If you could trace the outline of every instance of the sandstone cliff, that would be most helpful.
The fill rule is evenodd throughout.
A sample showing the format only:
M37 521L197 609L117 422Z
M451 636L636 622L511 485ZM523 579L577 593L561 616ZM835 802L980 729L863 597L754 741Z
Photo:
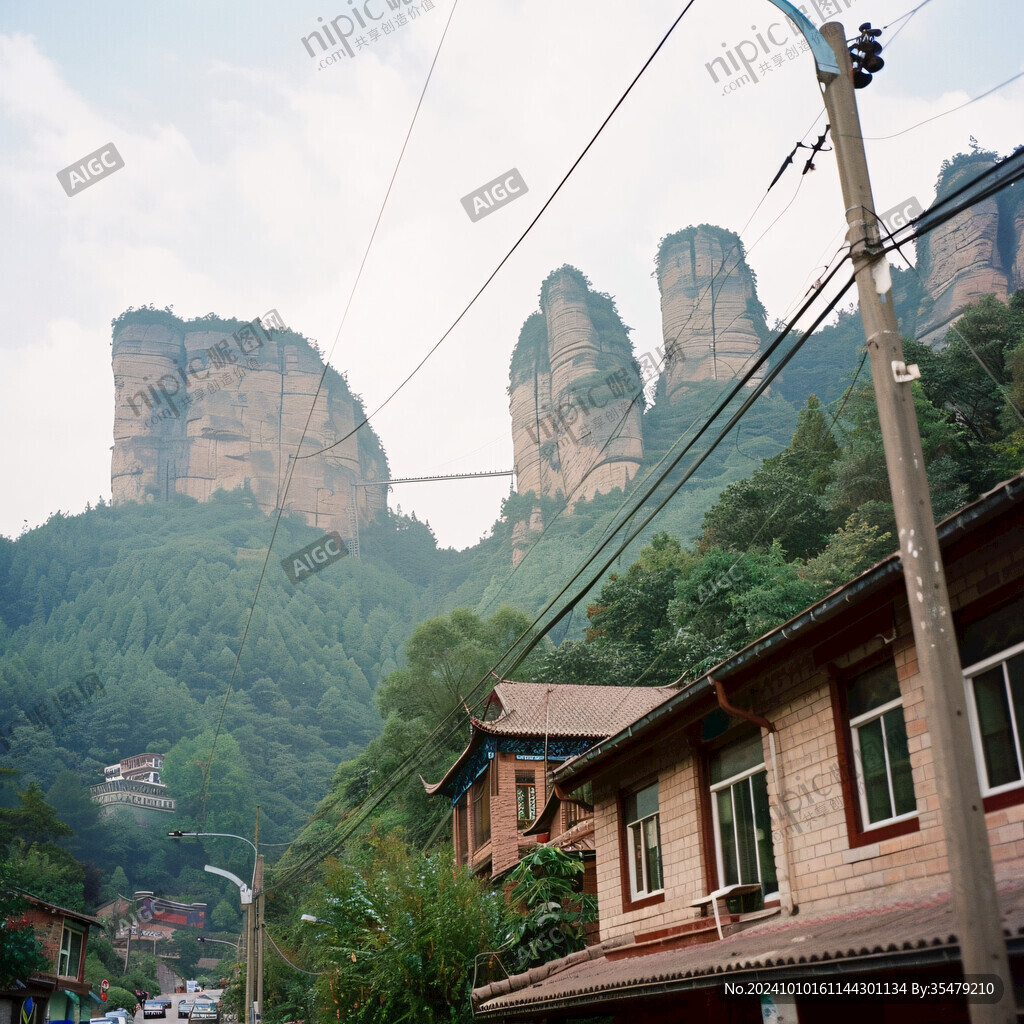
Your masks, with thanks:
M249 486L261 508L269 514L278 508L291 457L297 454L302 429L310 417L301 453L314 452L344 437L365 414L342 377L329 368L311 418L309 412L324 366L319 355L304 338L288 330L264 330L258 320L251 324L207 318L184 323L168 312L145 310L127 311L114 324L112 363L116 390L111 488L114 502L166 500L178 493L206 502L216 490ZM372 429L365 427L326 453L297 461L285 504L286 510L303 515L311 525L354 539L357 515L363 522L386 505L386 485L363 487L356 484L389 478L387 459Z
M916 335L918 340L930 345L941 344L950 326L968 305L987 294L992 294L1002 301L1024 285L1024 204L1017 186L975 204L919 240L917 244L917 268L922 277L924 294L918 314ZM961 154L944 164L937 186L937 198L943 198L995 164L995 154L977 150L969 154Z
M734 232L704 224L667 235L660 244L656 260L661 302L665 362L661 377L669 404L679 401L694 382L710 380L728 381L740 373L761 349L769 336L764 311L758 300L753 275L745 260L742 242ZM751 387L760 382L760 375L749 382Z
M640 375L625 328L610 297L594 292L584 275L568 265L550 274L541 290L541 309L526 319L513 354L510 373L510 408L518 492L552 496L561 493L570 503L626 486L643 460L641 421L644 402Z

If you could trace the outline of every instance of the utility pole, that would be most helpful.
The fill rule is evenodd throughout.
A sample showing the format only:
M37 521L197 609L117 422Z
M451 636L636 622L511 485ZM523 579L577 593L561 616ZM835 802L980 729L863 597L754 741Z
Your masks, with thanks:
M948 858L955 921L964 975L997 975L1003 985L1002 999L996 1004L969 1003L971 1024L1015 1024L1014 988L1003 935L986 823L970 731L960 659L930 497L911 385L917 373L905 366L901 337L893 307L888 261L882 253L854 89L851 60L842 24L830 21L820 31L834 53L841 74L819 74L839 168L849 230L848 239L855 273L893 502L919 672L923 685L939 806Z
M254 971L254 947L253 940L254 936L255 904L251 901L246 908L246 975L244 1020L245 1024L253 1024L251 1017Z
M263 887L264 865L263 855L258 855L254 880L254 885L256 916L256 989L255 996L256 1000L254 1024L261 1024L263 1016L264 968L264 894Z

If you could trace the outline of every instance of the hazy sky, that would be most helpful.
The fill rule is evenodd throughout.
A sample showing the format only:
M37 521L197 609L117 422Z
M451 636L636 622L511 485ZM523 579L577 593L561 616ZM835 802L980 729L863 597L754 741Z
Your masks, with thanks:
M536 214L685 4L679 0L460 0L406 5L398 0L359 0L360 10L381 19L351 34L352 54L321 68L301 39L351 9L354 0L141 3L8 0L0 8L0 154L3 329L0 380L0 533L13 537L58 509L74 513L110 490L113 401L109 322L130 305L172 306L177 315L252 318L276 307L287 325L316 340L371 410L383 401L441 336ZM816 137L824 120L810 54L786 55L792 34L768 0L697 0L553 204L455 331L374 423L396 478L512 467L507 393L509 359L523 320L536 308L540 284L551 269L570 262L616 300L639 355L660 345L659 302L653 260L660 237L691 224L710 222L742 233L771 322L791 310L841 243L845 224L834 159L824 153L814 174L800 178L801 157L748 223L779 165L797 140ZM1024 140L1024 78L964 109L906 131L1021 72L1024 11L1018 0L931 0L898 32L915 0L842 0L848 37L864 19L883 27L887 67L859 97L866 136L869 158L879 210L914 195L927 207L942 159L968 149L969 137L1004 154ZM442 546L474 543L496 518L509 479L395 487L390 501L430 522ZM343 310L448 17L451 23L343 332L338 336ZM515 166L530 191L476 223L469 219L460 198ZM55 173L113 141L126 166L69 199ZM775 23L771 38L787 42L757 56L756 80L726 91L707 66L725 52L750 53Z

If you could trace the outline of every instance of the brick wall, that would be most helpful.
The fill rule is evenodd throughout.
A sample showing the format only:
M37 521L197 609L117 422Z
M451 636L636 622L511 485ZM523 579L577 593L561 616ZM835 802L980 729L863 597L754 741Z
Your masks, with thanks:
M781 892L787 888L802 913L824 913L849 908L879 906L950 889L935 779L935 768L925 712L923 680L919 673L906 601L901 593L891 602L897 635L877 636L841 653L827 665L816 665L809 651L796 652L770 669L732 702L763 715L775 725L783 801L776 786L767 740L764 744L770 806L773 810L773 845ZM602 938L678 925L699 915L689 902L708 891L698 792L697 763L682 733L682 723L649 748L616 760L594 783L599 908ZM841 781L845 769L836 730L833 675L886 652L891 652L900 684L918 815L917 830L871 842L869 831L851 835L851 820ZM657 777L665 891L664 900L634 910L624 903L620 861L619 796L624 790ZM947 566L954 612L1024 577L1024 529L986 531L986 541L961 550ZM986 814L997 882L1019 877L1024 863L1024 801ZM856 776L851 777L852 795L856 799Z

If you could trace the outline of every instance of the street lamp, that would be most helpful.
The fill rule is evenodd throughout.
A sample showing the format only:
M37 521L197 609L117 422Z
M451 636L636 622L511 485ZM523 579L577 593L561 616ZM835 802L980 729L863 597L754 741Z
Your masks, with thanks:
M251 905L253 900L253 890L234 874L226 870L210 865L204 865L204 870L211 873L227 878L238 886L240 893L241 906Z
M245 1018L246 1024L257 1024L262 1018L263 986L263 893L263 861L256 845L245 837L227 833L189 832L176 830L166 833L171 839L216 837L234 838L247 843L254 851L255 859L251 888L231 872L205 864L204 870L227 878L239 887L242 907L247 907L247 940ZM255 966L252 960L255 944ZM257 807L257 839L258 835L258 811Z
M327 923L329 922L324 922L320 919L312 915L308 914L302 914L300 920L304 922L317 923Z
M254 854L258 856L258 850L254 843L246 838L238 835L225 833L195 832L187 832L180 830L175 830L167 833L167 837L177 839L191 837L191 838L210 837L225 837L238 839L248 844L253 849Z
M198 936L196 940L200 943L212 943L228 945L235 949L237 955L239 948L239 943L233 943L227 940L219 940L202 936Z

